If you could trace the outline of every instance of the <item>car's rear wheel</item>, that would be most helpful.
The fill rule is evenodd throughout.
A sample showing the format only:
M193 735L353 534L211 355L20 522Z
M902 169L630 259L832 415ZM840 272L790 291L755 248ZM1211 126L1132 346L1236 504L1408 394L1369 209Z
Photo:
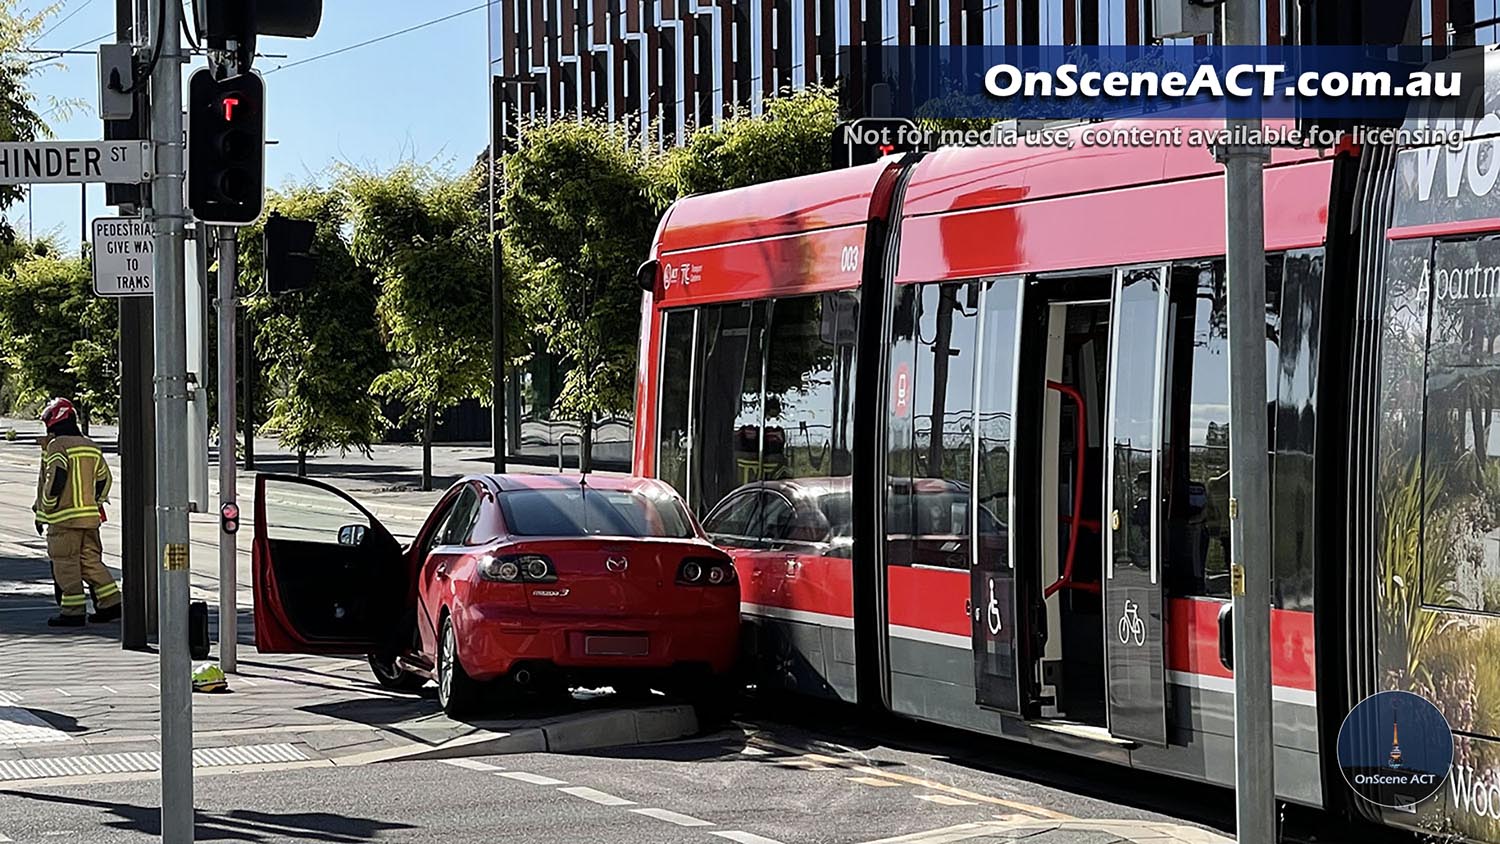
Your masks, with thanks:
M370 654L367 658L371 670L380 686L394 690L407 691L418 691L426 683L426 678L404 670L397 664L395 655L383 654Z
M440 632L437 665L438 700L444 712L450 716L456 717L472 713L482 700L482 686L465 672L459 656L455 630L450 617L444 617Z

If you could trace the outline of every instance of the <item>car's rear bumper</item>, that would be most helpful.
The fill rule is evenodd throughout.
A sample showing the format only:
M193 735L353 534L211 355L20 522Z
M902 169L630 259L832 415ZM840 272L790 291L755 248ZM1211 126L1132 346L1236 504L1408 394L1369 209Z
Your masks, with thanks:
M457 623L460 657L467 673L481 681L510 674L519 667L585 675L634 672L655 673L677 669L727 674L736 661L740 623L738 612L715 611L688 617L625 616L603 619L539 616L513 607L495 608L481 605L464 609Z

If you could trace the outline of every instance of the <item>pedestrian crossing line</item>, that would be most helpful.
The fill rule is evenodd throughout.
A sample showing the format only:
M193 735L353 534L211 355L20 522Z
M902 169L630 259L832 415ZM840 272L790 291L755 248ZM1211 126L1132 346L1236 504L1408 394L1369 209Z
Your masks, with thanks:
M876 777L864 776L848 777L851 782L873 787L900 787L902 784Z
M714 826L712 822L664 809L656 808L641 808L630 810L631 812L684 827L699 827Z
M636 805L635 801L628 800L608 793L584 786L562 787L559 791L588 801L607 806L619 806Z
M554 786L567 785L565 781L542 775L521 771L497 771L495 775L531 784L543 786Z
M12 842L14 840L0 833L0 844L8 844L8 842Z
M726 830L722 831L710 831L709 834L742 844L783 844L780 841L751 833L737 830Z
M942 794L919 794L914 796L918 799L945 806L976 805L975 801L968 800L964 800Z

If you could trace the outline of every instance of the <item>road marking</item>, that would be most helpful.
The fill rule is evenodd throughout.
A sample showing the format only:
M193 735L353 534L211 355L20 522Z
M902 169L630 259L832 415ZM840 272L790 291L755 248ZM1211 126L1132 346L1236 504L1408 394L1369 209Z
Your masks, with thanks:
M657 808L642 808L629 810L635 813L681 826L688 827L695 827L714 826L712 822L700 819L668 810Z
M495 775L536 785L547 786L553 786L566 785L566 781L522 771L498 771Z
M1007 828L1008 824L994 821L981 821L968 823L867 842L865 844L948 844L998 832Z
M806 751L757 736L751 736L749 740L786 753L801 754L802 758L844 768L859 773L942 792L961 798L1011 808L1039 817L1056 820L1072 820L1073 816L1025 803L985 795L926 779L892 772L870 766L856 764L847 760Z
M849 781L873 787L900 787L899 783L875 777L865 776L860 776L856 777L849 777Z
M759 756L770 755L770 751L760 748L748 745L740 750L741 755L754 756Z
M4 844L6 842L12 842L12 839L0 833L0 844Z
M118 694L117 690L107 685L103 685L100 687L111 694Z
M562 792L605 806L617 806L636 805L636 802L588 787L576 786L558 789Z
M917 794L915 798L945 806L975 805L974 801L960 799L941 794Z
M708 834L744 844L782 844L782 842L747 832L734 830L726 831L712 831Z
M501 767L475 760L461 758L457 759L440 760L447 764L453 766L477 771L490 772L494 772L503 770Z
M65 697L72 697L73 695L65 690L61 688L56 688L56 691L61 695Z

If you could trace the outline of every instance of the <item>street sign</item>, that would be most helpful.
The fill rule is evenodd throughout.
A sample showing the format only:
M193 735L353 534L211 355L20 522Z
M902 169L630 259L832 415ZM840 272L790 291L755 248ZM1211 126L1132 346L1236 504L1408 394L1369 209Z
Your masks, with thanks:
M149 141L57 141L0 143L0 184L7 185L53 183L139 183L151 180L154 170Z
M93 277L95 294L102 296L150 296L154 290L153 274L154 238L153 228L138 217L107 217L93 220Z

